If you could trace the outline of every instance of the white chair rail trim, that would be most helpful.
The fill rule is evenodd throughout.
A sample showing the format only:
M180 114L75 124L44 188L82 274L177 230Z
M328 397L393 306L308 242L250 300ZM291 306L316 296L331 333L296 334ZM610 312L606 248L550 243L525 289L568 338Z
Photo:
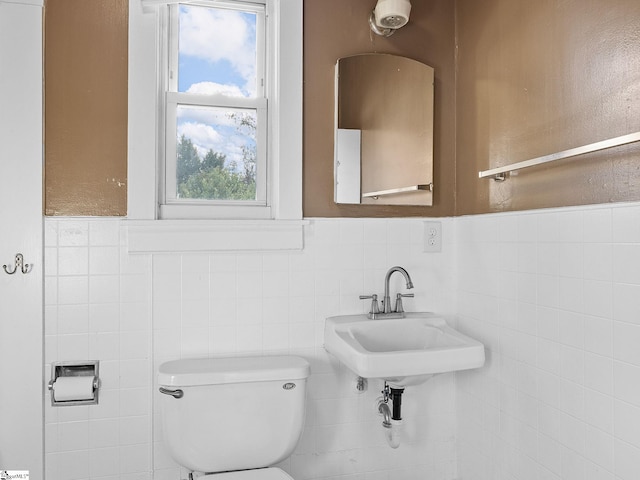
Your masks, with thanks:
M310 222L303 220L257 220L253 221L183 220L124 220L122 224L127 240L127 249L129 254L209 252L234 252L287 251L302 250L304 246L304 226Z

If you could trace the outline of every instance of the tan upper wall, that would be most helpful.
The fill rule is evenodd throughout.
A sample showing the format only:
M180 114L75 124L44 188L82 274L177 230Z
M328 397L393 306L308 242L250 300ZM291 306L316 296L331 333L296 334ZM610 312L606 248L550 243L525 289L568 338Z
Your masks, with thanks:
M457 215L466 214L636 200L640 200L640 143L522 170L501 184L490 179L478 179L478 171L505 165L640 131L640 1L632 0L456 0L458 57L456 146L457 150Z
M636 0L414 0L409 24L388 39L371 34L366 20L376 0L304 0L304 216L442 216L549 207L640 200L640 145L633 145L521 171L503 183L478 178L478 171L551 153L640 130L640 2ZM45 214L50 215L126 215L127 98L127 0L47 0L45 14ZM368 52L392 53L412 58L435 67L434 207L394 207L337 205L333 203L333 152L334 64L339 57Z
M376 4L376 0L305 0L304 7L304 114L303 210L306 217L434 216L454 215L455 167L455 135L454 4L451 0L413 0L409 24L387 39L371 33L368 23L369 14ZM434 201L432 207L353 205L338 205L333 202L334 134L334 67L339 58L362 53L388 53L409 57L435 68L434 148Z
M45 12L45 215L90 216L126 216L127 191L127 97L128 0L47 0Z

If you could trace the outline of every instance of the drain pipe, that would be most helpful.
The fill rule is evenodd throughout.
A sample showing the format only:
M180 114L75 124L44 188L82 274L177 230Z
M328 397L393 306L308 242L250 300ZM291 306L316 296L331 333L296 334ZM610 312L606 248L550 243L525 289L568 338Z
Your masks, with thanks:
M384 403L381 397L378 402L378 410L379 414L383 415L383 421L382 426L385 428L392 428L391 417L391 412L389 407L387 403Z
M401 413L402 395L405 389L401 388L390 388L392 404L393 404L393 411L392 420L401 420Z
M401 398L404 389L391 388L385 383L385 387L383 391L383 397L378 398L378 404L377 409L379 414L383 416L383 420L382 425L384 429L385 437L390 447L395 449L399 447L400 443L400 434L402 425L401 410ZM391 409L388 404L390 397L393 405Z

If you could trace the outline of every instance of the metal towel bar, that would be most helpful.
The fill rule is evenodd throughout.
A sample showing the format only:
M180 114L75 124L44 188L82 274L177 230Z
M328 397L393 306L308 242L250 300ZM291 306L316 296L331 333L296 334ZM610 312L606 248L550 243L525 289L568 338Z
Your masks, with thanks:
M505 180L504 174L509 172L554 161L598 151L640 141L640 132L635 133L629 134L598 142L566 150L556 153L524 161L501 167L479 172L479 178L492 177L496 180Z

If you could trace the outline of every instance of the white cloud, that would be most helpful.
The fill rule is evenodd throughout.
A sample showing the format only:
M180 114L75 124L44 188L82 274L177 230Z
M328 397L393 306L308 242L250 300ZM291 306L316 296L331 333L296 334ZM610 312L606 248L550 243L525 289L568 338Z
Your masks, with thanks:
M239 87L235 85L220 84L213 82L199 82L191 85L187 91L187 93L211 95L218 94L230 97L243 97L245 96Z
M191 122L187 121L179 124L177 134L179 139L183 135L190 139L201 157L204 157L209 150L226 155L227 162L234 162L238 165L242 165L243 161L243 155L242 146L246 143L246 139L238 135L223 135L210 125L197 122Z
M212 107L186 106L180 105L177 109L177 116L180 123L202 123L212 125L227 127L235 127L236 124L230 114L230 109L218 107Z
M217 8L197 7L182 7L180 21L180 36L179 40L181 53L212 62L224 60L229 62L245 81L243 87L248 89L252 94L255 90L255 42L255 33L252 26L243 16L241 12Z
M199 155L204 155L209 149L213 149L215 151L220 151L220 147L224 142L224 137L217 132L212 126L200 123L190 122L185 122L178 125L178 138L184 135L190 139L198 151Z

